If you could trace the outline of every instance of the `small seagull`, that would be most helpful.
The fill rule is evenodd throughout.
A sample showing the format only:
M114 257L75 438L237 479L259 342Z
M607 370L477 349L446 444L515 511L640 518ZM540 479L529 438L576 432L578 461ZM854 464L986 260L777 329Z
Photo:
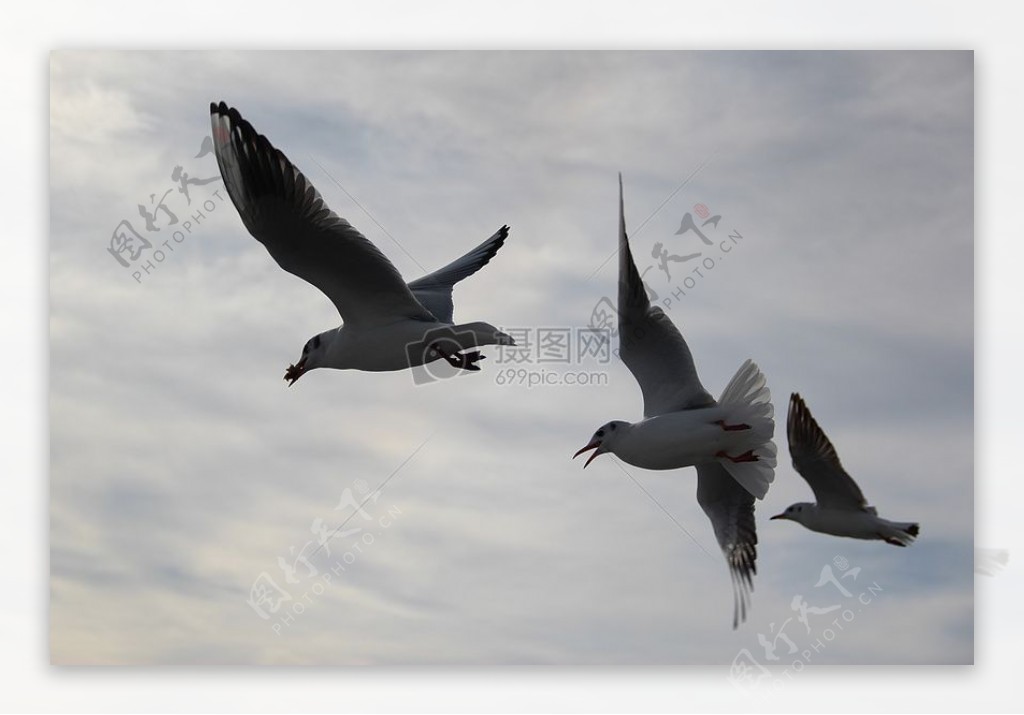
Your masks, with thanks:
M652 306L630 251L625 227L621 177L620 173L619 270L618 300L620 356L639 383L644 399L644 419L638 422L612 421L599 428L588 443L573 458L594 449L584 468L600 454L613 453L625 462L641 468L661 470L697 466L697 500L708 517L730 569L734 594L734 628L746 617L756 560L755 498L762 499L775 475L776 449L772 439L774 431L773 408L764 376L752 361L745 361L716 402L701 384L687 343L661 307Z
M306 177L238 112L223 102L210 105L214 150L226 188L248 231L260 241L283 269L311 283L325 293L340 313L344 324L313 336L304 346L300 360L286 371L285 380L291 385L310 370L320 367L369 371L402 370L442 359L462 370L479 371L478 361L485 358L475 348L485 345L514 345L512 338L486 322L453 324L452 286L489 263L510 233L507 225L465 255L433 273L407 284L385 255L346 220L331 211Z
M868 540L882 540L895 546L906 547L919 535L919 524L910 522L893 522L878 517L876 509L868 505L858 485L843 468L833 445L814 419L800 395L793 392L790 402L787 425L789 447L794 467L813 489L817 503L794 503L782 513L770 518L796 521L810 530L833 535Z

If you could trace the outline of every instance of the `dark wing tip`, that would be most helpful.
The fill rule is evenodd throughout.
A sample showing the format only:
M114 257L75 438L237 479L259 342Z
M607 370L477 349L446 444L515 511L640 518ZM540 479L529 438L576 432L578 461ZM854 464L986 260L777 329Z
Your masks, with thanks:
M210 111L211 115L222 116L229 115L234 110L237 115L237 112L223 101L218 102L211 102L210 107Z
M813 416L809 408L798 393L792 393L787 421L787 435L793 468L810 484L820 502L823 496L819 491L823 489L822 478L838 484L862 508L867 506L859 486L846 472L832 442ZM820 468L821 464L827 465L824 474ZM826 494L826 498L832 495Z
M223 101L217 105L210 104L216 115L227 118L230 132L230 144L234 145L237 152L242 145L255 150L255 155L262 158L265 163L264 170L272 168L279 172L282 168L276 165L272 160L288 166L293 166L287 156L280 150L264 135L258 132L249 121L244 118L236 108L227 106Z
M478 264L473 268L471 272L458 279L460 280L471 275L490 262L496 255L503 246L509 235L510 229L509 225L503 225L496 233L486 244L486 248Z
M304 218L311 219L316 211L322 208L315 190L281 150L276 148L267 137L260 133L234 108L222 101L211 105L214 146L229 195L250 232L255 236L259 209L254 203L266 197L275 197L288 203ZM226 162L232 167L226 171ZM309 199L302 203L303 198Z
M504 225L498 230L496 238L489 248L484 265L493 257L504 244L510 233L510 228L508 225Z
M478 265L473 269L473 273L489 263L495 256L502 247L509 235L510 229L509 225L503 225L489 241L486 245L486 249Z
M792 457L795 451L802 449L815 452L824 457L835 458L835 451L830 442L799 393L793 392L791 396L787 420L787 436Z
M619 234L618 249L619 255L618 300L619 320L620 324L646 316L650 305L647 292L633 258L626 229L624 214L624 201L621 173L619 179Z
M238 110L234 107L230 107L223 101L217 103L211 101L210 108L211 116L226 118L229 124L229 128L232 132L236 129L241 132L243 140L248 143L254 142L263 143L269 146L270 142L255 130L248 120L244 119Z
M734 599L734 629L745 620L750 607L754 576L757 572L756 564L758 539L755 515L755 498L734 480L721 465L698 465L697 501L710 520L719 546L729 571Z
M813 450L820 457L834 462L836 467L841 468L838 454L829 438L823 429L815 419L806 403L798 393L793 393L791 397L790 412L787 422L787 433L789 434L795 431L800 441L806 449ZM790 436L790 445L792 450L794 442Z
M248 121L243 118L236 108L227 106L226 102L222 101L218 103L211 102L210 108L211 118L219 118L227 120L228 137L224 137L225 144L236 144L240 141L245 144L258 142L261 137ZM216 145L218 137L214 137Z
M756 550L751 544L749 553L745 548L742 552L737 551L729 559L729 565L733 587L734 603L734 609L733 630L737 629L739 624L746 621L747 613L750 609L751 601L751 595L754 590L752 575L756 574Z
M795 425L798 415L807 412L806 405L799 393L793 392L790 397L788 425Z

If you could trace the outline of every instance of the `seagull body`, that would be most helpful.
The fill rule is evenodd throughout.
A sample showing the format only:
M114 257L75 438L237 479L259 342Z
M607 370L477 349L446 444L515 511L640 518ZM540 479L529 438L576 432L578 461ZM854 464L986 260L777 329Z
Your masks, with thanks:
M363 328L343 325L329 331L325 349L318 354L311 350L312 356L307 357L303 372L318 367L376 372L401 370L422 365L430 361L443 358L441 354L432 354L431 345L451 346L450 355L482 345L499 344L493 338L497 329L486 323L470 323L457 325L433 324L421 320L410 319L384 325ZM472 370L477 366L466 366Z
M773 409L764 377L753 361L745 361L717 401L701 386L689 348L674 324L659 307L651 305L630 250L625 228L621 174L620 178L619 265L618 313L621 357L637 381L644 397L644 419L638 422L612 421L597 429L589 443L573 456L595 450L584 466L601 454L610 452L634 466L653 470L697 466L697 500L710 520L730 570L734 594L734 628L745 618L756 564L755 498L763 498L774 476L776 450L772 438L774 432Z
M913 542L919 532L919 524L911 522L894 522L879 517L875 508L868 505L859 487L842 466L833 445L813 417L800 395L793 392L790 402L787 429L790 451L794 467L808 483L814 492L817 503L794 503L782 513L770 518L795 521L810 530L831 535L868 540L883 540L892 545L904 547Z
M610 451L627 463L645 469L662 470L693 466L703 462L719 460L729 468L740 470L740 466L749 462L733 462L731 458L715 456L721 453L728 455L742 455L760 449L766 439L771 440L771 429L765 435L764 424L759 422L760 429L747 428L735 429L723 428L722 424L739 424L736 408L719 404L709 407L684 410L653 416L632 424L621 422L610 438L602 440L606 451ZM768 484L755 481L757 494L763 496Z
M512 339L487 322L453 323L452 288L491 260L508 236L507 225L464 256L408 285L385 255L347 221L329 209L317 191L301 172L233 109L222 102L211 106L214 148L225 186L248 231L264 245L281 267L324 291L345 321L340 327L319 333L305 343L301 359L284 374L291 385L309 370L320 367L372 371L402 370L443 358L456 368L475 371L482 356L478 351L462 352L484 345L512 345Z
M838 536L867 540L884 540L894 545L905 546L916 536L918 528L917 524L892 522L881 518L873 511L855 511L843 509L822 508L812 503L800 503L792 506L801 508L790 514L789 509L782 515L775 515L773 519L787 519L796 521L812 531Z

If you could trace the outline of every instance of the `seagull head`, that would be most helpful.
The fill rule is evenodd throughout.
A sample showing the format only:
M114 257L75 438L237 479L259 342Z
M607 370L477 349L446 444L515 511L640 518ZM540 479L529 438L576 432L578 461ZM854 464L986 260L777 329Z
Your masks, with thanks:
M630 423L621 421L613 421L604 425L595 432L590 441L573 455L573 459L590 450L595 450L584 464L584 469L598 456L607 452L614 451L614 445L619 436L625 432Z
M790 506L782 513L770 517L770 520L782 519L785 520L791 520L802 524L804 520L809 515L816 505L809 503L797 503Z
M286 371L284 378L291 387L303 374L324 364L324 358L332 336L335 331L331 330L317 335L307 341L302 350L302 355L297 363L290 365Z

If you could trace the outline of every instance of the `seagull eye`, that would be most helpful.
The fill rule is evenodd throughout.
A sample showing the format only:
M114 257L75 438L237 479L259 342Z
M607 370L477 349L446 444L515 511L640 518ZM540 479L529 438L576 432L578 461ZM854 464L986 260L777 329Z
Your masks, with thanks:
M603 430L598 430L598 432L596 434L597 437L603 437L604 435L604 430L602 429Z
M319 335L317 335L312 339L312 343L313 349L318 349L320 345L321 339Z
M611 424L610 427L610 429L614 431L617 427L617 425L615 424Z

